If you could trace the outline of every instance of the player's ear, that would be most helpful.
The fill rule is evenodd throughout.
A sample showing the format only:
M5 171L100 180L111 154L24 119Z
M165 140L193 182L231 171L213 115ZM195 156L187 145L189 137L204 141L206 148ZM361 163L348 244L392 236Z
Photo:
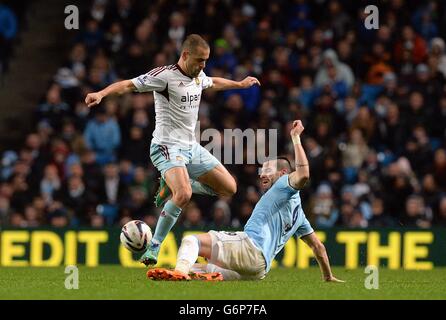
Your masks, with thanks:
M286 168L284 168L280 170L281 176L284 175L289 174L290 173L288 169Z
M183 60L186 60L188 58L189 54L190 53L186 50L183 50L181 54Z

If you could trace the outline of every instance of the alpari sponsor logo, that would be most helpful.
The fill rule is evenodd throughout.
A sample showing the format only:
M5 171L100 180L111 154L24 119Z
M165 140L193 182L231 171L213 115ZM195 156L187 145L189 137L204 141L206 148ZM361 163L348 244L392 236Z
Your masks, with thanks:
M181 102L184 103L189 103L189 107L190 106L195 102L199 102L201 98L201 93L199 94L190 95L187 91L186 95L183 95L181 98Z

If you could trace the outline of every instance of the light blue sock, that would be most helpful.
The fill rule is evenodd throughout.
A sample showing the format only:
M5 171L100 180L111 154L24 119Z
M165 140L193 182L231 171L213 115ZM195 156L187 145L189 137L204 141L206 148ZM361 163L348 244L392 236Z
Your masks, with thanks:
M175 224L182 210L182 209L176 206L172 200L168 200L164 206L157 223L152 241L152 243L156 243L161 244L169 232Z
M216 196L218 195L213 189L206 185L198 181L191 179L190 180L192 191L192 193L197 194L207 195Z

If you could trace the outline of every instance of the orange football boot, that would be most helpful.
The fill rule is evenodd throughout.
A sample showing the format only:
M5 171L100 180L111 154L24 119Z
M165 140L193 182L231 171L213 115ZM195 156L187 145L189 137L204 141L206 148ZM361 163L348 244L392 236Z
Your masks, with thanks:
M219 272L207 273L195 272L191 272L189 275L192 280L211 281L223 281L223 275Z
M192 280L190 276L179 271L174 270L170 270L162 268L154 268L147 271L147 277L152 280L176 281L187 281Z

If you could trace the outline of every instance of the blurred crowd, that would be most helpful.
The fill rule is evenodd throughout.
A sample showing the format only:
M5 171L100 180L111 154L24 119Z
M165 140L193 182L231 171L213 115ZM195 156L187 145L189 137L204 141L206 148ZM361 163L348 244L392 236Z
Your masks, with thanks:
M303 142L310 163L311 182L301 194L306 215L316 228L339 226L355 228L378 227L419 227L446 226L446 28L446 5L441 1L415 1L393 0L379 2L379 30L366 30L364 7L374 1L317 0L249 1L219 0L169 1L95 0L85 2L84 19L64 65L59 69L42 100L35 108L35 121L22 146L2 152L0 168L0 224L18 227L51 226L94 226L121 225L131 219L142 219L154 228L159 211L153 204L159 174L149 161L149 146L154 124L153 94L133 94L107 99L100 107L89 110L83 101L88 92L99 90L117 80L133 78L158 66L176 63L183 40L188 33L199 33L210 42L211 54L205 72L211 76L220 76L240 80L249 75L258 77L263 86L219 93L204 91L199 115L200 129L278 129L278 154L294 158L289 133L293 119L302 119L305 127ZM195 196L183 212L178 224L187 227L223 228L244 226L261 194L258 183L258 164L245 165L225 165L238 182L238 193L231 198ZM255 150L253 146L247 146L247 153Z
M0 3L0 76L8 71L9 67L9 63L14 54L14 46L17 41L19 31L26 27L26 15L29 0L14 1L12 0L5 0Z

